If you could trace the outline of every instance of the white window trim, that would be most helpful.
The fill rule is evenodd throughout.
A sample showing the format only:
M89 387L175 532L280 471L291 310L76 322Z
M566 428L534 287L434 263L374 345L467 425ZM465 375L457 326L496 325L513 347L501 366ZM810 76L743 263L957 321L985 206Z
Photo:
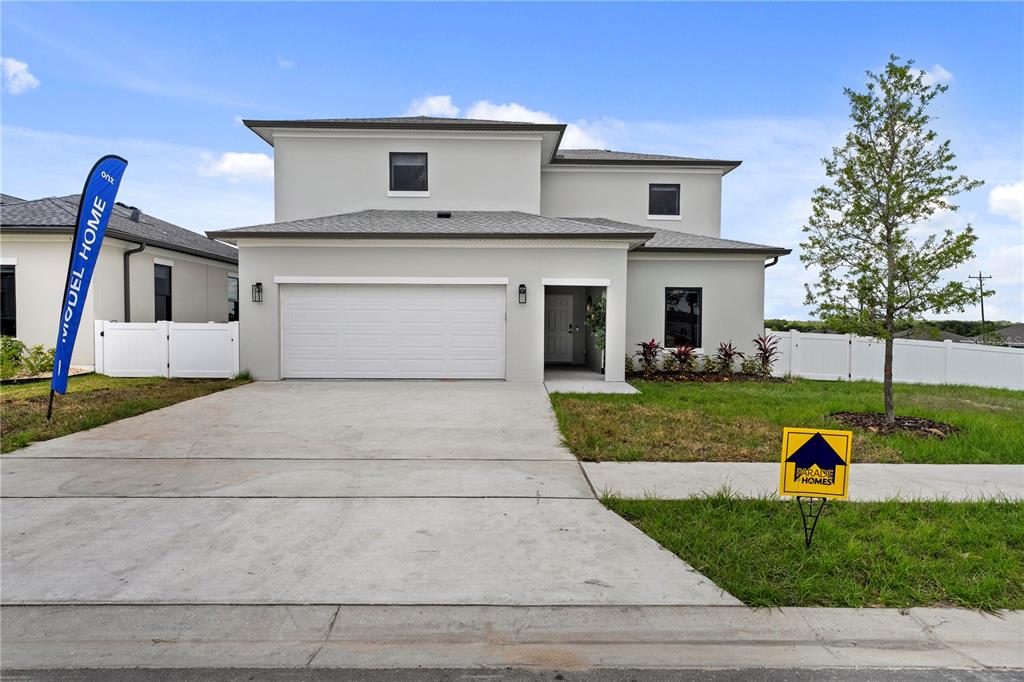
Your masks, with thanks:
M508 277L435 277L355 276L290 276L278 275L274 277L274 284L351 284L442 285L508 285L510 281Z
M672 215L652 214L647 215L647 220L657 221L660 220L677 221L681 221L682 217L681 214Z
M398 198L426 198L430 197L430 191L401 191L387 190L387 197Z
M174 267L174 261L166 259L154 257L153 261L155 265L161 265L170 267Z
M0 259L0 265L4 265L17 266L17 258L11 257L4 257Z

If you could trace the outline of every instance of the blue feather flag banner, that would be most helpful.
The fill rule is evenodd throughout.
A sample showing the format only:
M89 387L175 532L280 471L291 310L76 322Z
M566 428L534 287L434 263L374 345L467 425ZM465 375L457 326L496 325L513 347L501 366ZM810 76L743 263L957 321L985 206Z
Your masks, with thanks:
M98 160L87 178L80 200L75 233L61 308L51 383L51 410L53 392L64 394L67 388L69 370L72 354L94 270L99 257L100 250L127 161L119 156L109 155Z

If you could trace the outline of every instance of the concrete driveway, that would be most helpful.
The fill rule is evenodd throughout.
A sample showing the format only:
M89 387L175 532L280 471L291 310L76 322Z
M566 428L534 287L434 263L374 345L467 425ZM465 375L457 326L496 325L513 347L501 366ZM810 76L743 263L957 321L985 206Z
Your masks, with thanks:
M258 382L27 448L2 459L2 601L6 604L266 604L725 605L739 602L597 502L577 462L561 445L543 386L492 382Z

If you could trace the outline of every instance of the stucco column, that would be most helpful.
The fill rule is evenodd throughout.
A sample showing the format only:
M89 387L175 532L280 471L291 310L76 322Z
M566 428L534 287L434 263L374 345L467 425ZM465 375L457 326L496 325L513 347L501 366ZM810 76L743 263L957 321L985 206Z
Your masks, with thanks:
M622 271L611 279L611 283L606 290L606 328L605 377L606 381L624 381L625 364L624 359L627 347L626 332L626 284L625 257L623 263Z

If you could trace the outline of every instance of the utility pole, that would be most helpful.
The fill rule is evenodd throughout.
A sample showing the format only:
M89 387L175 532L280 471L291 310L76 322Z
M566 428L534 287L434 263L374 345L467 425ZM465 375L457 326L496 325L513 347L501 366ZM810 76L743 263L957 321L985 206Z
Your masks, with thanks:
M984 293L983 284L984 280L991 279L993 276L983 276L983 272L979 270L979 274L976 276L970 276L967 278L978 280L979 296L981 312L981 332L978 336L985 334Z

